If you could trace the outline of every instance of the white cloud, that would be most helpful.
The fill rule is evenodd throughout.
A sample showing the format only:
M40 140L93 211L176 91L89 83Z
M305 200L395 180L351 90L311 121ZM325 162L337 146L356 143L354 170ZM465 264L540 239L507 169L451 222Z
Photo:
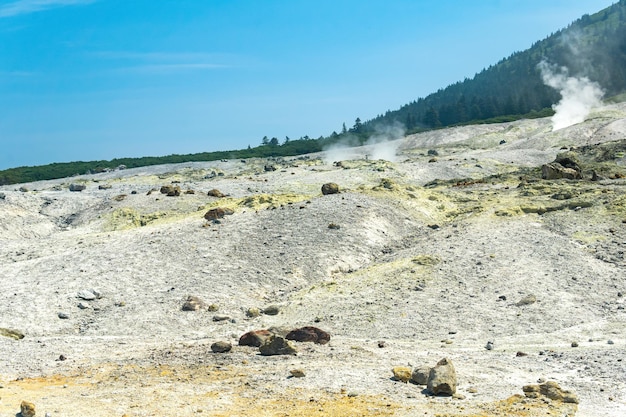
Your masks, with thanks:
M98 0L19 0L8 4L0 6L0 18L10 17L42 11L53 8L68 6L88 4Z

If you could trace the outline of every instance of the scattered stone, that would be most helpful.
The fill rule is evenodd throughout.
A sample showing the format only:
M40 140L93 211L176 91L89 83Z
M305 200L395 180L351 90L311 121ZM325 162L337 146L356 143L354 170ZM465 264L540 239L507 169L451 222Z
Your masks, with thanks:
M579 347L579 346L578 342L574 341L571 343L571 347L574 348Z
M404 366L397 366L393 368L392 367L392 371L394 376L393 378L398 381L406 383L411 379L412 372L411 368Z
M6 196L6 194L2 193L0 193L0 200L5 200Z
M342 227L341 226L334 223L329 223L328 228L329 229L334 230L338 230Z
M86 304L82 302L79 302L78 304L78 308L82 310L87 309L91 308Z
M273 333L268 330L262 330L250 331L241 336L238 342L240 346L246 346L259 347L264 344L266 340L270 338Z
M61 354L58 359L58 361L63 361L67 360L67 357L65 355Z
M323 195L335 194L339 193L339 186L335 183L327 183L323 185L321 189Z
M214 322L218 322L230 320L230 316L226 315L214 315L212 319Z
M485 347L488 350L493 350L494 348L494 343L490 341L488 341Z
M22 401L20 407L20 413L21 417L34 417L36 413L35 406L33 403L26 401Z
M427 390L436 395L446 395L453 396L456 392L457 381L455 369L451 361L446 358L441 359L435 367L431 369L429 375L427 383Z
M523 391L526 397L531 398L539 398L542 396L554 401L561 401L565 403L571 403L578 404L579 402L577 395L569 391L564 390L554 381L548 381L539 385L527 385L523 387Z
M467 392L470 393L474 394L478 393L478 389L475 387L472 387L468 388Z
M521 352L523 351L519 351L516 353L516 357L523 357L527 356L527 353Z
M205 308L205 304L203 300L196 296L188 296L182 307L183 312L184 311L197 311Z
M207 195L210 196L220 198L226 197L225 196L220 190L216 189L212 189L208 191Z
M410 380L414 383L420 385L427 385L430 372L431 368L426 366L421 366L414 369L411 375L411 379Z
M300 369L292 369L290 372L291 376L297 378L301 378L306 376L304 370Z
M98 187L99 190L107 190L112 188L112 185L110 184L100 184Z
M297 350L291 341L288 340L283 337L275 335L271 335L259 348L260 353L265 356L278 355L297 355Z
M215 220L220 219L226 216L227 215L231 215L235 213L232 209L228 208L217 207L209 210L205 213L204 218L207 220Z
M438 151L433 149L429 149L427 152L427 155L430 156L439 156L439 155Z
M316 327L310 326L306 326L301 328L295 329L290 332L286 335L286 339L295 341L300 342L313 342L319 344L327 344L330 340L330 334Z
M245 313L247 317L252 318L260 317L261 313L260 309L256 308L252 307L254 308L248 308Z
M523 306L530 305L536 303L537 300L535 295L531 294L529 294L518 301L515 305L518 306Z
M165 185L160 188L160 192L168 196L179 196L181 195L181 191L180 186L169 185Z
M278 315L280 311L280 309L279 307L275 305L271 305L261 310L262 313L266 315Z
M71 183L69 186L69 191L74 192L80 192L86 189L86 185L82 184Z
M426 226L430 228L430 229L435 230L439 229L441 227L437 224L430 224Z
M77 297L87 301L91 301L96 299L97 298L95 294L92 292L88 290L82 290L78 292Z
M219 306L217 304L213 303L209 305L207 309L210 312L215 312L219 310Z
M17 330L10 329L6 328L0 328L0 336L10 338L16 340L20 340L24 338L25 336L23 333Z
M385 341L378 341L377 344L378 347L381 348L385 348L387 345Z
M217 342L216 342L211 345L211 349L213 353L226 353L230 351L231 351L232 347L231 343L224 341L219 341Z
M614 344L614 341L610 339L607 341L607 344L612 345Z
M70 317L68 313L63 312L59 312L58 314L58 318L61 319L69 319Z

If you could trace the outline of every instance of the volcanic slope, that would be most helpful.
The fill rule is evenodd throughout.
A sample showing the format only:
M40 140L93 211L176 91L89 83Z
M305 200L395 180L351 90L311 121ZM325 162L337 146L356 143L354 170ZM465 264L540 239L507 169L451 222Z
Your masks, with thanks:
M21 400L31 401L42 415L123 416L176 415L338 415L405 416L417 415L620 415L626 413L626 314L624 310L626 223L626 104L615 104L594 111L585 122L553 133L549 119L525 120L505 124L459 127L409 136L393 142L341 151L342 161L335 160L336 152L273 160L231 160L139 168L0 188L0 207L0 341L0 415L17 414ZM314 325L332 334L329 344L296 343L298 356L261 356L255 348L236 345L244 332L273 327L288 329ZM456 397L429 397L422 386L394 381L392 367L433 365L446 356L454 363L459 380ZM522 386L549 379L576 393L580 404L523 397ZM541 167L565 152L580 163L582 180L542 180ZM375 160L378 145L396 149L395 161ZM188 296L198 297L206 303L199 311L182 311ZM234 344L230 353L213 354L210 345L219 340ZM233 214L207 221L204 214L217 207ZM338 183L340 193L322 195L322 184ZM249 313L275 305L278 315ZM159 192L165 186L179 191L173 197ZM83 191L69 191L70 184L86 186ZM293 369L301 370L305 378L290 377Z

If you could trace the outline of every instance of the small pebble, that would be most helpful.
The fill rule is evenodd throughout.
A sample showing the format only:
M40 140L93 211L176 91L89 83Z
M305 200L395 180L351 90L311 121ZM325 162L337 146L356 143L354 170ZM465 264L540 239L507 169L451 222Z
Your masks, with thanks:
M571 343L571 347L572 347L574 348L579 346L578 342L575 341Z
M305 377L305 372L301 369L294 369L290 371L291 376L296 378L300 378Z
M58 318L63 319L69 319L70 315L64 312L59 312L58 314Z
M494 344L490 341L488 342L487 343L485 347L488 350L493 350L494 346Z
M607 341L607 344L612 345L614 344L614 341L610 339Z

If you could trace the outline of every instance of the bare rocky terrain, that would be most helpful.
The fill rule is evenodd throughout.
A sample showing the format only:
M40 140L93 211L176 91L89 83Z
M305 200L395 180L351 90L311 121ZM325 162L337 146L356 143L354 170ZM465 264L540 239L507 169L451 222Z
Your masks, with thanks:
M277 160L237 160L157 166L0 187L0 416L16 416L23 400L35 404L37 415L70 416L254 416L626 416L626 259L626 103L597 108L583 123L553 132L549 118L433 131L378 145ZM237 345L241 334L267 328L292 329L312 325L331 333L329 344L294 342L298 355L262 356L257 348ZM434 366L442 357L454 362L458 381L456 396L433 396L421 385L395 380L392 367ZM583 179L542 179L541 167L565 152L578 162ZM551 380L578 396L578 404L523 394L522 386ZM233 213L215 220L205 220L205 213L217 207ZM232 343L231 352L214 354L210 346L217 341ZM182 310L189 295L204 302L197 311ZM382 146L395 151L393 161L375 159ZM340 193L323 195L320 188L327 183L337 183ZM180 195L168 196L159 192L164 185L179 189ZM208 196L209 190L219 190L223 196Z

